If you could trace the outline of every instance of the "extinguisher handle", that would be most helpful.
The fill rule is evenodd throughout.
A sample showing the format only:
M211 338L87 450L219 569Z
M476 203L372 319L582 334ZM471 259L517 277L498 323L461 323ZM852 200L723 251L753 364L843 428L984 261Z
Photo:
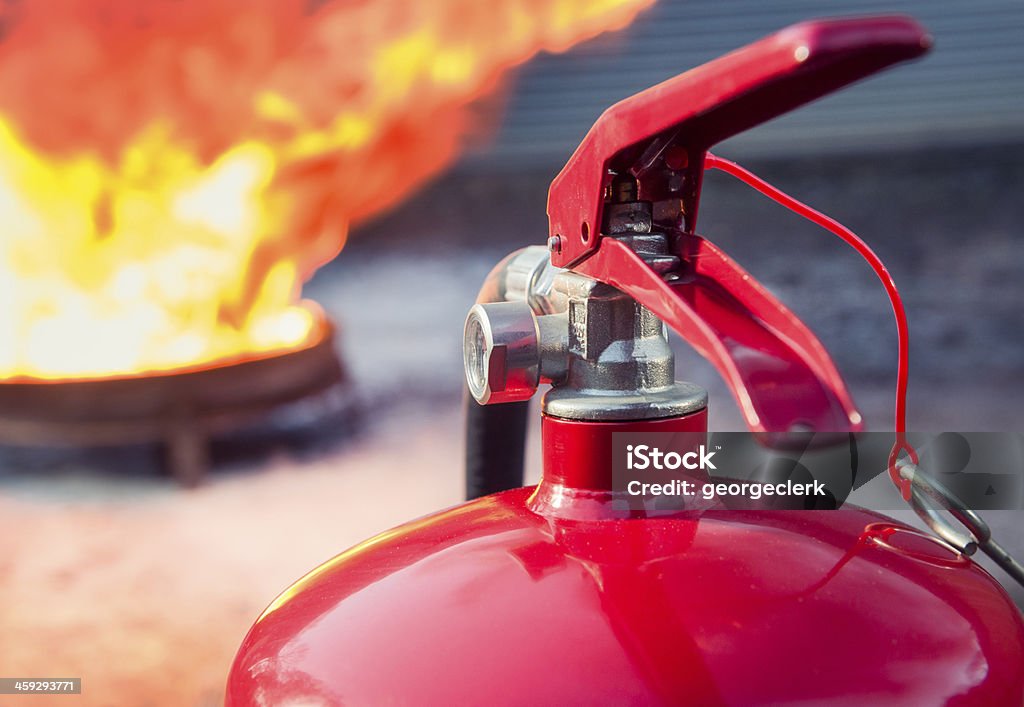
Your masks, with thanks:
M798 318L726 254L694 232L707 150L717 142L893 64L925 53L931 42L923 28L907 16L884 17L813 21L798 24L623 100L603 113L550 187L549 205L551 262L612 285L647 307L714 364L731 389L750 428L781 444L792 431L847 432L861 430L863 423L832 360L818 339ZM664 231L679 265L674 272L656 271L624 241L608 236L629 232ZM620 205L604 219L605 203ZM648 215L631 222L633 213Z
M673 197L681 200L686 232L695 230L704 154L712 145L898 62L917 57L929 49L932 39L915 20L901 15L847 19L819 20L797 24L625 99L604 111L550 187L548 206L550 237L559 239L551 261L559 267L571 267L594 252L600 243L605 192L615 174L631 174L638 180L640 197L648 202ZM672 170L678 170L683 179L672 179Z

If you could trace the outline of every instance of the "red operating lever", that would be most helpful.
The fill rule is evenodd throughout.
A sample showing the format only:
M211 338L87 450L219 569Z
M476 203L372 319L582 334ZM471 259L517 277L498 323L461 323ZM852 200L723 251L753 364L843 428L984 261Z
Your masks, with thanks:
M919 24L906 17L880 17L800 23L622 101L603 113L550 188L548 210L553 247L552 262L613 285L647 306L715 365L733 392L751 430L782 435L794 430L837 431L861 430L862 421L833 362L808 327L722 251L694 233L706 151L717 142L900 61L922 55L931 41ZM636 182L638 199L653 204L653 227L669 233L682 266L670 277L657 272L623 242L602 234L604 213L613 179L627 175Z

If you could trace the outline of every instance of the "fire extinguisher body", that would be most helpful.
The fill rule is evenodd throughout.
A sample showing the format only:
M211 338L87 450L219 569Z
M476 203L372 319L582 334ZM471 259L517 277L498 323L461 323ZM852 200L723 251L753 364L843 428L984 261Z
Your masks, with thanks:
M1024 625L1018 610L987 572L932 537L864 510L682 513L667 518L570 520L532 511L529 500L536 490L525 488L486 497L388 531L334 558L286 590L256 622L238 652L228 686L227 705L344 704L443 705L604 704L815 704L837 700L845 704L1021 704L1024 700Z

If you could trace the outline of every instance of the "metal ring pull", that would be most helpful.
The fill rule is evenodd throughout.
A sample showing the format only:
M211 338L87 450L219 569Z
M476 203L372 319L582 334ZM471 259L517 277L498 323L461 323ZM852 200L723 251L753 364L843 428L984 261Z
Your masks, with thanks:
M988 556L1018 583L1024 586L1024 566L995 541L988 524L949 489L910 461L902 461L897 464L901 477L909 480L912 486L911 506L920 518L941 538L965 555L971 556L979 549ZM947 512L963 526L964 530L957 529L942 515L942 511Z

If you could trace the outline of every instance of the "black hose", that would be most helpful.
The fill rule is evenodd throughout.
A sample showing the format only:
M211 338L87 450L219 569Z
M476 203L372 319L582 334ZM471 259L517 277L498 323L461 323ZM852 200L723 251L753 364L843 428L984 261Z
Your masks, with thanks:
M478 404L466 389L463 394L466 424L465 459L466 499L471 500L494 493L521 487L524 482L524 463L529 401L483 405ZM490 303L507 301L507 278L512 263L530 249L520 249L510 254L495 266L487 276L477 297L477 303ZM547 250L542 248L534 252L534 260L539 256L547 262Z
M494 493L520 487L524 484L524 460L529 410L529 401L487 405L479 405L467 391L465 395L466 429L465 457L466 497L470 500Z

